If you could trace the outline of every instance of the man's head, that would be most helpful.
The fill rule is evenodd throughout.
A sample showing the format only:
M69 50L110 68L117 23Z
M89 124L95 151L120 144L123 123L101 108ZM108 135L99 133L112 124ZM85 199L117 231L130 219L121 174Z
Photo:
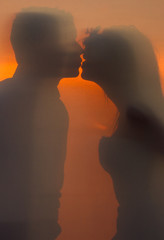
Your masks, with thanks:
M11 35L11 41L15 54L18 65L22 65L25 70L33 72L36 74L48 77L52 77L56 76L61 77L73 77L78 75L78 69L80 65L81 59L80 60L81 48L75 40L76 36L76 32L72 16L68 13L57 9L32 8L30 9L26 9L20 13L17 14L15 19L13 23Z

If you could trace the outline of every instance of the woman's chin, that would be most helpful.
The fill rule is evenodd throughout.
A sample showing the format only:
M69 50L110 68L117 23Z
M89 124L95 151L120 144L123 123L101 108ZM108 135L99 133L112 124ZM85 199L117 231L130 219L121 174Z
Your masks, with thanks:
M85 61L85 62L82 63L82 74L81 75L83 79L93 81L94 76L93 78L94 74L95 76L93 69L93 67Z
M90 80L90 72L86 69L85 65L84 68L82 65L82 75L81 73L82 78L86 80Z
M86 80L90 80L89 74L85 71L83 69L81 76L82 78Z

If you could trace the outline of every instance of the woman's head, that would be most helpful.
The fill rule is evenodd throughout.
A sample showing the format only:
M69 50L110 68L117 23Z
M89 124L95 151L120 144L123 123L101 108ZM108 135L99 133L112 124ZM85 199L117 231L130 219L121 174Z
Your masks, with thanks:
M156 91L161 94L160 82L159 78L158 67L156 59L153 48L149 40L139 31L134 27L129 26L127 27L117 27L105 30L101 32L95 31L91 32L89 37L84 40L84 44L85 48L84 53L84 59L86 60L83 64L83 70L82 77L87 80L91 80L94 81L100 85L112 100L123 101L123 98L130 98L130 100L143 96L140 95L148 96L148 94L153 95L155 90Z
M85 39L84 44L85 45L84 56L85 61L83 64L83 71L82 75L85 79L94 81L104 88L109 86L111 87L115 85L120 84L123 77L129 73L130 68L133 68L134 62L131 49L130 50L129 45L116 30L105 30L101 33L95 31L91 33L89 37Z

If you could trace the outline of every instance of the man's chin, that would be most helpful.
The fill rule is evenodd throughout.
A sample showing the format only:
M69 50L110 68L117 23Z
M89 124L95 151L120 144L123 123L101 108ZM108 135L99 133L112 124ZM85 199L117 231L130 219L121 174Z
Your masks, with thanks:
M72 71L65 74L64 78L75 78L79 76L79 69Z

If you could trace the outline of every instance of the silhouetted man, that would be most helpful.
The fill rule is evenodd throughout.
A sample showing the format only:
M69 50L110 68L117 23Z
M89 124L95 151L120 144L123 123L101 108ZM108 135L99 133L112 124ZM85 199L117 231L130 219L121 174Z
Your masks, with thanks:
M63 183L64 173L64 164L66 153L66 149L68 125L68 114L61 100L57 87L60 79L66 77L74 77L78 75L78 70L81 61L80 57L81 49L75 40L76 33L73 21L71 15L62 11L47 9L27 9L21 13L17 14L12 26L11 41L15 54L18 65L17 69L12 79L7 79L0 84L0 144L1 148L0 155L0 239L7 240L53 240L57 237L61 230L58 224L58 214L60 191Z

